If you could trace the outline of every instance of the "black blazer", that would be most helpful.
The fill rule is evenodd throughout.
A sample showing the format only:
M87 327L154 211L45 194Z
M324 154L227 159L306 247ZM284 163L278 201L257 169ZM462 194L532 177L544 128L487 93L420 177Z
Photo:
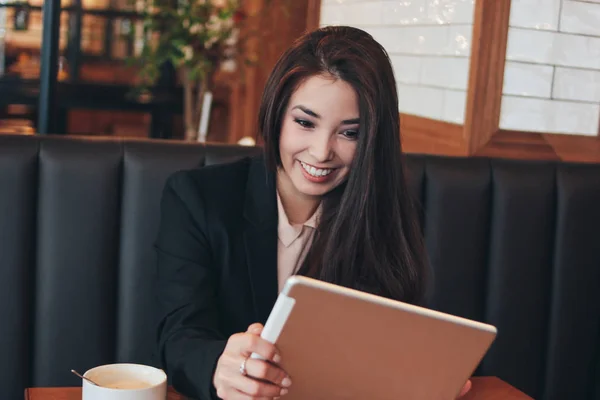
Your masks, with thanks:
M175 173L168 179L162 195L160 230L154 246L158 256L157 273L157 288L159 320L158 333L158 354L171 382L177 390L188 396L203 399L217 399L212 382L216 362L223 351L228 337L237 332L244 332L251 323L258 322L265 323L278 295L277 274L277 207L274 175L266 171L263 156L258 156L228 164Z

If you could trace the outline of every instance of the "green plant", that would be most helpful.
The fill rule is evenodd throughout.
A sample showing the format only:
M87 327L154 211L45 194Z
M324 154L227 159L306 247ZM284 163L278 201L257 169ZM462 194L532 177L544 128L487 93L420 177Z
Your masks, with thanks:
M143 42L139 56L135 60L140 67L139 76L143 88L153 85L160 76L162 66L166 63L171 63L178 72L182 81L184 94L184 118L186 137L191 139L195 136L199 122L204 94L209 90L214 72L224 62L235 62L240 26L244 16L239 0L136 0L135 5L136 9L141 11L143 20Z
M197 133L205 93L211 90L214 74L219 67L234 70L254 61L252 55L248 54L245 48L247 40L260 34L259 30L249 28L246 24L251 18L261 18L274 1L281 3L289 0L266 0L258 15L247 15L244 11L243 0L135 0L135 9L142 13L143 29L143 42L139 56L134 61L140 66L139 75L142 87L152 86L160 76L162 66L166 63L171 63L178 73L183 86L184 100L184 118L186 138L193 139Z

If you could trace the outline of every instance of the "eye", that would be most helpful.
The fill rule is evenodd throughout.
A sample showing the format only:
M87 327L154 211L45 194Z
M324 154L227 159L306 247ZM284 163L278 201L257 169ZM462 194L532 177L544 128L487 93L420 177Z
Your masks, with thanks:
M354 140L356 140L358 137L358 131L356 130L347 130L342 132L342 135L349 139Z
M314 124L312 122L305 120L297 118L295 118L294 121L299 125L302 127L307 129L314 128Z

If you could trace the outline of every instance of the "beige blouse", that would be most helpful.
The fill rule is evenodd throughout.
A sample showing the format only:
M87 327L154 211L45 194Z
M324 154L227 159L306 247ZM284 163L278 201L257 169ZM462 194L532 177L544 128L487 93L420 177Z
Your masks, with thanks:
M283 288L285 282L295 271L296 266L301 264L313 239L318 217L321 211L321 206L319 206L313 215L303 224L291 224L284 210L279 194L277 192L278 212L278 249L277 260L279 293Z

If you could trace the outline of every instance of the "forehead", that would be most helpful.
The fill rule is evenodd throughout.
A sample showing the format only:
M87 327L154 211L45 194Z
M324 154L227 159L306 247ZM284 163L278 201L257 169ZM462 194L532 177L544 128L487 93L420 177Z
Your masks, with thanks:
M300 105L307 107L321 115L334 114L340 113L344 114L344 118L351 117L353 118L358 117L358 98L354 89L351 85L344 81L330 76L317 75L307 79L300 84L293 93L290 100L290 108Z

